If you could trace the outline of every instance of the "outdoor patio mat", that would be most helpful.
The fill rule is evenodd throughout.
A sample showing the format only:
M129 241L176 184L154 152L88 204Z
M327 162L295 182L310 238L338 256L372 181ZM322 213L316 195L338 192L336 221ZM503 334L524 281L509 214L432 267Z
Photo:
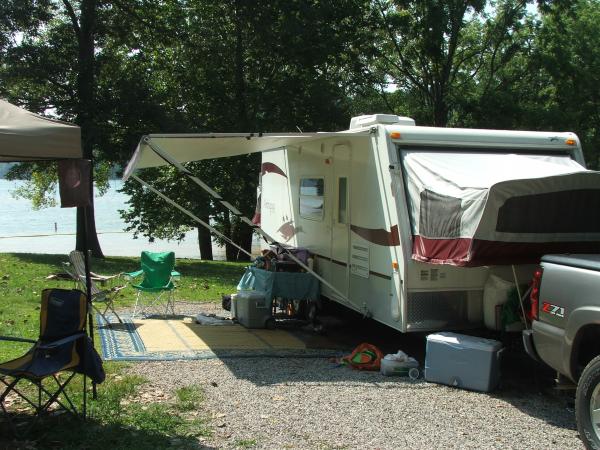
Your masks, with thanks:
M283 356L339 356L341 348L325 338L302 339L291 332L282 330L248 329L236 324L224 326L198 325L190 319L176 318L153 318L132 320L128 316L122 317L124 323L119 323L114 317L109 316L113 326L106 326L101 317L97 316L99 332L104 360L168 360L201 359L230 357Z

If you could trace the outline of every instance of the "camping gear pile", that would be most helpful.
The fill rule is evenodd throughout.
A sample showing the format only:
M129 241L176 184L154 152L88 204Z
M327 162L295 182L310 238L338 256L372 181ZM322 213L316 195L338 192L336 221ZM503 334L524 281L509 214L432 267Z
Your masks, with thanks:
M320 287L317 279L305 271L300 265L290 258L290 253L303 264L313 264L308 251L304 249L288 249L284 250L264 250L262 256L256 258L252 266L248 266L237 287L237 293L223 297L222 307L232 313L232 318L244 326L250 328L275 328L277 320L296 321L304 324L307 320L316 324L316 311L320 301Z

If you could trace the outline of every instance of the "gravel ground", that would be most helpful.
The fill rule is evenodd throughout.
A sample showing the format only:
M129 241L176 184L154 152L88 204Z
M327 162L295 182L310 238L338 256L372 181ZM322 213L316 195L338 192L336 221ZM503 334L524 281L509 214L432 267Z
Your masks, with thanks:
M520 379L510 378L503 388L492 394L476 393L403 378L388 378L376 373L354 371L321 358L231 358L198 361L148 362L132 364L129 370L152 381L145 391L169 391L185 385L200 385L206 394L200 409L209 420L214 435L201 443L208 448L294 448L309 449L350 448L386 449L409 448L551 448L560 449L583 448L577 434L572 399L554 392L543 393L522 384ZM217 305L205 305L205 312L223 313Z
M576 431L573 412L562 399L533 394L524 395L510 391L492 395L463 391L420 381L414 382L399 378L386 378L377 373L358 372L321 359L239 358L220 360L139 363L132 366L131 371L143 375L152 381L150 388L165 391L187 385L200 385L206 394L201 408L211 421L214 436L203 442L207 447L234 448L256 442L256 448L360 448L381 449L404 448L583 448Z

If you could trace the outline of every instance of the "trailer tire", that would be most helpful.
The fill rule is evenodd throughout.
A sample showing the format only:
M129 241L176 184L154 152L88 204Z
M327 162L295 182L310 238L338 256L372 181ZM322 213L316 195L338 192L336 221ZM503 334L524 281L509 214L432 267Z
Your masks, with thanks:
M586 448L591 449L600 449L600 419L596 418L596 424L593 423L592 410L600 410L600 356L597 356L588 363L581 376L578 383L575 403L577 424L580 436Z

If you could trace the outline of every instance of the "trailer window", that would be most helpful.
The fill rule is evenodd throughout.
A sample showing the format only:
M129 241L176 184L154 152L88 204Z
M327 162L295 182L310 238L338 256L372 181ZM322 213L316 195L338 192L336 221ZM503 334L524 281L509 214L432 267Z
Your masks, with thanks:
M338 180L338 223L343 224L347 223L347 177L340 177Z
M324 178L302 178L300 182L299 211L300 216L307 219L323 221L324 213L323 209L324 203Z

